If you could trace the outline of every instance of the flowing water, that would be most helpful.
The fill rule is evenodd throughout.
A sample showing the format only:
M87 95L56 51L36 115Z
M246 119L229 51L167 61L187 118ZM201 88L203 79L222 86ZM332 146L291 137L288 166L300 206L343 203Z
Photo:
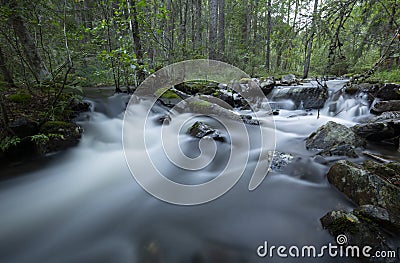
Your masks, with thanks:
M79 122L86 130L79 146L50 157L3 170L10 177L0 182L0 262L7 262L300 262L296 259L258 258L256 248L267 240L269 245L307 245L322 246L334 241L327 231L322 229L319 218L334 209L350 209L355 206L327 182L325 175L329 168L314 161L313 154L305 149L305 138L328 120L333 120L350 126L368 115L368 104L364 98L347 98L343 96L334 96L343 85L345 81L329 81L329 87L331 95L318 120L316 111L292 110L281 110L280 115L275 117L277 150L294 154L293 162L281 170L271 172L255 191L248 191L250 176L248 171L229 192L212 202L195 206L179 206L163 202L146 193L134 180L125 161L121 142L123 110L128 99L127 95L115 95L108 98L93 100L93 112L83 114ZM212 179L225 165L224 144L218 144L217 160L200 172L191 173L168 166L163 155L159 151L157 136L154 135L152 152L156 162L168 168L167 176L185 183L199 183ZM180 140L187 152L198 152L196 140L180 133ZM346 262L343 259L302 259L301 262ZM153 122L149 135L159 133L160 125ZM333 98L337 102L335 111L328 110ZM253 142L250 151L259 151L260 146ZM394 149L387 148L385 153L396 155ZM255 164L250 153L249 169ZM155 110L153 118L157 118L163 113L161 108L158 116Z

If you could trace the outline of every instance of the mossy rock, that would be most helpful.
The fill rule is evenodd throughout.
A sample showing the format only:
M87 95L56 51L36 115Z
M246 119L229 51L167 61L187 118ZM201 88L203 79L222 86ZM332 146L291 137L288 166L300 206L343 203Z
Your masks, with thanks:
M32 97L31 95L23 92L19 93L13 94L8 97L8 99L10 102L19 103L23 104L28 103L31 101Z
M40 128L40 132L44 134L64 134L67 130L74 129L77 127L75 124L61 121L46 121Z
M157 96L161 97L159 98L170 99L181 99L181 97L174 92L168 88L161 88L157 90L156 90L154 94Z

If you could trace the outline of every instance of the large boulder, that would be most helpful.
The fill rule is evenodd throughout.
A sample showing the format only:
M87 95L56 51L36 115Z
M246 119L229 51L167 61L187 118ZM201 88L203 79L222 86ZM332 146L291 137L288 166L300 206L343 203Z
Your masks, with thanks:
M400 111L400 100L390 100L388 101L380 101L375 103L371 109L371 113L376 114L380 114L384 112L395 111Z
M292 100L294 103L296 108L313 109L319 109L323 107L328 97L328 91L326 87L320 86L314 87L316 86L297 86L293 87L277 87L273 89L271 93L268 94L268 99L273 101L288 100Z
M377 175L357 165L346 160L342 160L335 163L330 169L327 175L328 181L346 195L346 196L359 205L370 204L384 208L391 214L398 215L400 214L400 188Z
M400 136L400 112L396 111L394 112L385 112L366 123L363 123L353 126L352 129L356 134L368 140L374 141L378 141L390 139Z
M331 156L333 155L338 156L343 155L351 157L357 157L357 155L354 148L362 146L365 144L364 140L358 136L349 128L341 124L336 123L332 121L330 121L322 126L318 128L318 130L309 136L306 141L306 148L310 150L321 150L320 154L326 156Z
M357 213L355 210L352 212L338 210L329 212L324 216L320 220L323 227L328 230L331 235L335 237L338 245L349 246L358 246L359 250L357 255L364 262L396 262L397 258L383 258L382 260L378 260L375 258L371 258L367 257L362 253L363 247L367 246L371 247L375 250L386 251L392 251L393 247L390 246L390 242L388 240L388 235L381 229L379 225L374 222L368 217L371 213L366 215ZM380 213L379 208L360 208L361 211L370 210L369 212L376 213ZM347 249L344 251L349 251L348 253L354 252L354 250Z
M38 130L38 124L34 121L31 120L27 118L21 118L16 120L9 124L9 128L13 131L14 134L20 138L22 138L37 134Z
M376 92L375 96L383 100L400 100L400 85L398 84L385 84Z

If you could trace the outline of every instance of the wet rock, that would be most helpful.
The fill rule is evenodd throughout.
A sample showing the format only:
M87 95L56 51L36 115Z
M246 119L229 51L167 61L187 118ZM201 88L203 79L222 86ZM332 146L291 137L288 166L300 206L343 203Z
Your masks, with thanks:
M229 119L237 121L242 121L240 115L231 110L222 107L216 104L203 100L198 97L193 97L185 101L188 103L184 105L182 109L179 109L183 112L200 113L200 114L209 115L215 115L220 117Z
M344 156L348 156L353 158L358 156L356 155L354 148L363 146L366 143L359 137L349 128L341 124L336 123L332 121L330 121L322 126L318 128L318 130L309 136L306 141L306 148L310 150L323 150L319 153L322 155L329 156L335 155Z
M399 169L400 164L395 162L384 164L379 163L369 160L367 160L362 164L363 168L370 172L379 176L390 183L400 187L400 178Z
M293 161L294 157L293 155L289 153L285 153L277 151L272 152L274 153L270 153L270 160L272 156L272 158L270 166L271 170L275 171L280 170L284 167L291 163Z
M282 76L281 80L281 84L288 85L298 84L299 82L296 77L296 76L292 74L290 74Z
M320 219L322 226L329 231L332 236L336 237L338 245L349 246L359 246L359 255L361 259L367 262L372 259L365 258L361 251L364 246L369 246L376 250L386 251L393 250L389 245L387 236L378 226L370 222L363 217L358 217L353 213L345 211L331 211ZM396 262L397 259L389 259L387 258L380 261L373 259L373 262ZM343 239L337 238L338 236L342 236Z
M316 87L312 86L298 86L294 87L278 87L274 88L272 92L268 95L268 99L273 101L288 100L292 100L294 103L296 108L313 109L318 109L323 107L328 97L328 91L325 87L319 86Z
M384 208L391 214L400 214L400 188L394 185L377 175L366 170L361 167L346 160L342 160L335 163L330 169L327 175L328 181L347 196L349 198L356 203L360 205L370 204Z
M400 100L400 85L398 84L384 84L376 93L375 95L376 97L386 101L389 100Z
M37 134L38 130L38 124L35 122L29 119L25 118L21 118L16 120L9 124L9 128L14 132L16 136L22 139L22 138Z
M376 117L365 123L358 124L352 127L352 130L358 135L368 140L374 141L378 141L385 140L393 138L400 136L400 112L385 112L381 115Z
M188 134L192 136L193 137L201 139L201 138L208 137L217 141L225 142L224 141L226 140L224 138L219 131L202 122L196 121L188 130Z
M169 114L166 114L162 116L157 119L157 123L164 125L169 125L171 120L171 118Z
M377 206L371 205L367 204L369 205L364 205L360 206L353 210L353 214L362 219L376 224L390 231L400 231L400 220L399 215L395 215L391 214L385 209Z
M384 112L395 111L400 111L400 100L390 100L388 101L380 101L375 103L371 109L370 112L374 114L379 114Z
M177 105L178 103L182 101L182 98L174 91L170 89L166 88L161 88L155 91L155 95L158 96L158 101L159 101L164 105L168 107L173 107Z
M245 124L252 125L259 125L260 123L260 122L252 117L253 116L247 115L240 115L241 118Z
M260 85L262 92L263 90L264 95L268 95L273 89L276 83L274 79L272 78L261 78L260 81Z

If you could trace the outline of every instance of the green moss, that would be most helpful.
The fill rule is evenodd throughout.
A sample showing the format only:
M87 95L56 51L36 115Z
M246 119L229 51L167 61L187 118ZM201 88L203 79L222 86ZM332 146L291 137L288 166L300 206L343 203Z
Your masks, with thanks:
M30 95L26 93L23 92L19 93L13 94L8 97L9 101L17 103L26 103L30 102L32 98L31 95Z
M167 88L161 88L155 91L155 93L156 96L166 99L181 99L176 93L172 91Z
M357 226L358 221L357 223L353 218L346 216L342 216L344 217L340 217L334 220L331 227L331 231L336 235L338 234L349 233L354 234L358 232L359 230L359 228Z
M42 125L40 129L41 132L45 134L58 134L60 130L65 130L73 127L74 125L74 124L61 121L48 121Z
M199 100L197 101L193 101L189 103L190 106L195 107L208 107L212 105L211 103L203 100Z

